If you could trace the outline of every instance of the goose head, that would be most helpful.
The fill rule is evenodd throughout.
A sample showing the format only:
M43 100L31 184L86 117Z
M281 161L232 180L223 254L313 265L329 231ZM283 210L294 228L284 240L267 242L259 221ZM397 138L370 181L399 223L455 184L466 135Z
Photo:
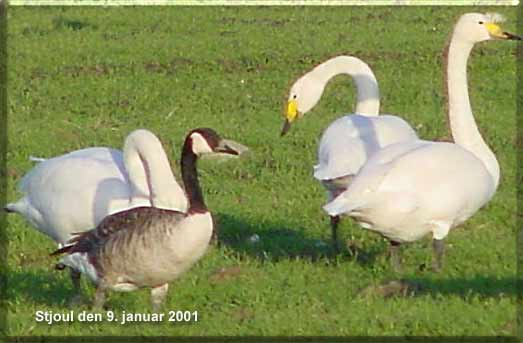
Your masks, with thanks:
M191 131L187 136L185 145L188 146L194 155L199 156L207 154L213 154L218 153L238 156L241 153L229 141L221 138L213 129L207 128L198 128Z
M472 44L493 39L500 40L521 40L521 37L503 30L500 25L504 20L502 15L495 13L488 13L484 14L480 13L468 13L461 16L454 29L453 38Z
M296 81L292 86L290 90L285 111L285 121L281 133L282 136L286 134L290 128L291 124L308 112L318 103L324 90L325 82L321 80L315 75L311 73L307 73Z

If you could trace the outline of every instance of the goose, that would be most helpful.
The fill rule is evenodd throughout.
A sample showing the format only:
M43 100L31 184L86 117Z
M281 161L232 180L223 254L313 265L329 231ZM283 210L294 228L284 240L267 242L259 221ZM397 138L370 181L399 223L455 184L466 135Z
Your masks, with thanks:
M131 291L145 287L151 287L151 297L153 309L156 313L164 303L167 293L169 283L186 271L203 256L209 244L213 230L213 221L210 213L205 204L199 183L196 165L199 155L214 153L226 153L235 155L239 153L227 145L214 130L206 128L197 128L188 133L182 149L181 162L182 177L188 200L188 210L184 212L154 207L138 207L112 214L104 219L95 229L79 234L69 241L68 245L52 253L52 255L66 254L60 262L87 275L96 285L96 290L93 305L96 310L104 305L107 291ZM146 174L149 183L151 174ZM145 163L146 171L149 166Z
M345 214L357 220L363 228L378 232L390 241L392 266L396 271L400 270L399 248L401 243L416 241L431 232L433 240L433 254L432 269L437 272L443 267L444 239L451 229L466 221L492 198L499 184L500 170L496 157L485 142L478 129L470 106L467 81L467 60L475 43L492 39L503 40L521 40L519 36L503 31L498 24L503 18L497 14L468 13L461 16L455 25L447 52L446 67L448 98L448 115L454 143L419 140L401 142L384 148L370 158L355 177L349 188L323 207L330 216Z
M359 58L352 56L337 56L320 64L299 78L291 87L288 98L286 117L281 135L285 135L289 130L292 123L314 108L319 101L328 82L336 76L343 74L351 76L355 84L357 92L357 99L355 113L342 116L331 123L323 133L320 142L318 152L318 164L314 166L314 177L326 188L328 201L332 200L339 194L347 189L352 179L369 157L381 148L397 142L417 139L416 133L406 121L396 116L383 114L379 115L380 104L378 83L374 74L370 67ZM337 229L339 222L339 216L330 216L332 238L334 249L338 252L337 235Z
M32 159L42 161L23 177L18 186L24 196L16 202L5 205L5 211L21 214L39 231L53 239L61 247L71 238L73 233L86 231L93 228L106 216L124 209L140 206L154 206L160 208L178 210L184 212L187 208L187 199L184 192L175 180L168 159L158 138L151 131L140 129L130 133L125 140L123 151L103 147L87 148L49 159ZM75 294L71 300L72 305L81 301L80 282L80 273L71 268L71 277ZM57 270L65 267L59 264Z

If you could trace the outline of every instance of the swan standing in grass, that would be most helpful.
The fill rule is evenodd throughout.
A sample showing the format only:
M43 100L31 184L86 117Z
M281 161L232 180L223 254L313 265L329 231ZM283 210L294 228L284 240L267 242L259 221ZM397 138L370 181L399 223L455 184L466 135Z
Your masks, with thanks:
M96 229L81 234L71 240L69 245L56 251L54 255L65 253L69 254L62 259L62 263L86 274L97 286L94 304L94 308L101 308L104 303L107 290L122 291L131 291L144 287L151 287L151 297L154 311L158 311L163 303L167 294L168 283L187 270L203 256L209 244L213 230L213 223L211 215L205 204L199 184L196 165L198 157L203 154L220 153L238 155L237 151L228 146L212 129L199 129L192 130L187 136L182 151L181 163L182 177L187 194L189 205L187 212L161 209L154 207L139 207L113 214L104 219ZM148 184L153 182L151 173L145 173ZM144 163L146 171L148 165Z
M19 189L24 195L19 201L5 205L6 211L18 213L25 217L36 229L52 238L61 246L71 239L73 233L81 232L92 229L108 215L126 209L139 206L154 206L158 208L169 209L185 212L187 208L187 198L183 190L176 181L164 150L158 138L150 131L139 129L129 134L125 141L123 152L108 148L90 148L76 151L41 162L25 175L19 184ZM80 301L80 274L72 269L71 275L76 293L73 302Z
M337 195L346 190L354 176L371 155L383 147L397 142L417 139L416 133L407 122L398 117L390 115L379 115L379 90L376 78L369 66L358 58L350 56L339 56L328 60L313 69L298 79L291 88L288 99L286 118L281 134L286 134L293 122L311 110L319 101L328 82L337 75L346 74L352 77L357 89L357 100L355 114L346 115L332 122L324 132L321 138L318 153L319 162L314 168L314 176L326 188L329 201L333 200ZM335 249L338 250L337 239L337 228L340 216L334 215L331 219L332 238Z
M346 214L358 220L363 227L380 233L391 241L391 261L396 270L400 268L399 243L415 241L432 232L434 252L433 268L436 272L441 269L444 250L444 240L450 229L464 222L489 201L497 190L500 174L499 166L494 154L486 144L477 128L469 100L467 80L467 60L475 43L492 39L509 40L521 40L518 36L502 31L497 22L501 21L501 16L494 14L467 13L461 16L455 27L448 50L446 72L448 85L449 119L454 143L438 142L419 140L395 144L376 153L361 169L348 189L324 207L327 213L332 216Z

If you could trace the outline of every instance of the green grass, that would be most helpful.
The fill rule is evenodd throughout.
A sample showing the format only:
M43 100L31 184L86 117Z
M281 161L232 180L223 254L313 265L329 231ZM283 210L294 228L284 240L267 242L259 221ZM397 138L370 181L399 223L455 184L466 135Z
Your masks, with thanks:
M199 264L171 286L166 310L198 310L200 321L189 324L143 324L79 323L50 325L34 322L35 310L65 312L72 292L68 274L52 270L56 260L47 256L56 245L17 216L9 216L8 291L9 335L472 335L514 335L516 312L516 227L515 223L516 193L515 43L487 42L476 47L469 62L471 103L481 130L498 157L502 172L501 185L493 201L462 226L449 234L445 270L437 275L418 267L430 263L429 239L404 247L405 279L421 284L421 291L412 296L362 296L360 290L396 277L389 267L386 241L345 219L341 226L343 241L351 237L359 248L357 257L346 254L334 256L328 245L330 232L327 218L320 208L325 201L324 189L311 177L319 136L328 123L353 108L355 92L348 78L338 77L328 87L319 105L284 138L279 137L284 99L293 80L326 58L344 53L360 57L371 65L381 86L382 112L401 114L426 140L449 136L445 123L441 51L457 17L466 11L495 10L509 17L507 30L516 28L516 8L310 7L256 7L54 8L11 8L9 12L9 101L8 200L17 199L16 181L33 166L27 156L49 157L89 146L121 147L127 133L143 126L160 136L179 176L177 160L186 131L204 125L252 148L249 158L223 163L204 161L200 164L201 180L208 205L219 223L221 246L212 248ZM125 294L111 293L108 304L114 311L141 312L150 310L148 290ZM254 233L262 238L257 244L247 242ZM83 286L91 298L92 286L85 280ZM215 274L223 267L235 272Z

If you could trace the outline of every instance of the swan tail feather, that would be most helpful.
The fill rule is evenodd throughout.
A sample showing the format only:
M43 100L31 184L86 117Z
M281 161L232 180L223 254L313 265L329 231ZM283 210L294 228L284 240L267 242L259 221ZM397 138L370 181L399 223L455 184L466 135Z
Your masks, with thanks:
M338 216L342 214L347 214L362 206L362 204L358 203L354 203L347 199L346 195L342 193L337 197L322 207L330 216Z
M10 213L20 213L19 205L16 203L10 203L6 205L5 204L4 208L3 208L5 212Z
M29 160L32 162L43 162L47 160L48 159L33 156L29 156Z

